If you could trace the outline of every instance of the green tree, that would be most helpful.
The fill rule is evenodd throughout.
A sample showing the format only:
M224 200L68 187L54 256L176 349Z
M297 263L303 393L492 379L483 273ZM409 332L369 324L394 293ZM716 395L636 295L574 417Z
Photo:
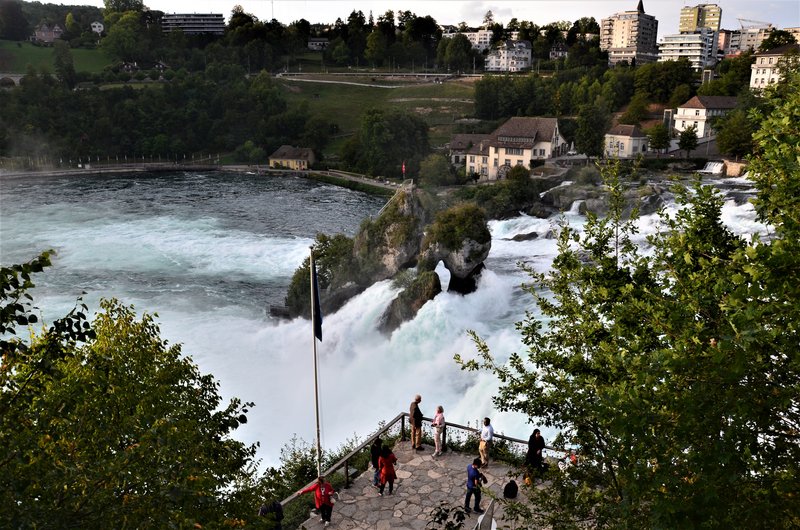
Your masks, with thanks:
M601 157L604 152L604 142L605 134L609 127L610 121L610 116L607 110L602 106L598 106L583 105L580 110L577 119L577 128L575 134L575 144L578 151L585 154L589 157Z
M128 11L123 13L107 31L107 35L101 42L102 48L113 57L121 61L132 62L141 60L144 52L143 46L147 46L141 36L144 31L144 28L140 21L140 13L133 11Z
M365 53L365 59L370 62L375 66L382 66L387 54L387 40L384 34L380 31L376 29L371 32L367 38L367 41Z
M791 33L785 30L777 29L773 29L767 38L762 41L759 47L759 52L765 52L784 45L797 43L795 36Z
M686 151L686 158L688 159L691 151L697 148L698 144L698 140L696 127L694 125L687 128L680 132L678 144L679 149Z
M748 116L746 110L737 108L732 111L714 123L714 128L718 130L717 137L717 143L720 152L734 156L738 159L752 153L753 151L753 134L755 131L755 125Z
M0 38L9 40L20 41L26 40L30 34L30 27L27 20L24 15L21 2L14 0L0 0Z
M106 12L116 12L121 13L131 11L142 12L144 9L144 5L143 0L104 0L104 4Z
M669 148L670 144L670 134L668 128L662 123L660 123L655 125L646 131L649 139L649 147L656 150L660 154L661 150Z
M427 156L420 164L419 177L420 184L424 186L438 186L456 184L456 179L447 156L438 153L434 153Z
M800 283L792 280L800 266L800 196L796 176L800 170L800 121L786 118L800 114L800 92L795 89L788 98L773 99L755 137L757 148L750 167L759 192L755 204L758 218L774 229L769 241L745 240L728 231L721 221L722 196L696 182L690 190L676 191L681 208L675 216L662 218L665 229L648 240L653 249L644 256L632 242L637 226L624 218L622 186L614 165L605 174L612 207L605 220L589 215L583 235L562 224L553 270L543 274L527 269L535 284L529 288L543 316L530 312L518 326L527 352L499 364L477 336L478 359L461 360L467 368L485 368L497 374L501 386L494 403L499 409L523 412L534 422L558 427L562 433L554 443L580 447L581 464L564 473L552 471L548 487L528 489L532 497L525 527L593 528L691 528L748 525L765 528L792 528L800 518L796 481L800 451L796 436L800 418L800 368L797 362L796 330L800 324Z
M625 113L620 117L619 122L625 124L638 125L647 117L648 111L648 102L646 97L641 93L637 93L631 100Z
M180 347L166 345L152 316L146 314L138 320L132 309L112 300L101 302L101 311L89 325L83 304L33 338L29 346L14 340L3 342L0 383L0 524L4 527L103 528L113 521L115 526L146 527L158 522L179 527L207 526L220 527L233 518L250 519L255 498L238 487L241 482L254 482L254 470L251 464L256 448L231 439L230 434L246 420L247 405L236 399L224 405L213 377L201 374L195 364L182 354ZM33 321L30 307L20 303L33 285L30 275L50 263L45 254L27 264L0 270L2 301L0 320L6 333Z
M460 33L446 40L447 44L444 56L444 64L449 70L456 71L464 71L471 67L473 55L472 50L472 45L467 37Z
M57 40L54 45L54 64L55 72L60 81L66 85L70 89L74 87L76 82L76 74L72 54L67 43L62 40Z

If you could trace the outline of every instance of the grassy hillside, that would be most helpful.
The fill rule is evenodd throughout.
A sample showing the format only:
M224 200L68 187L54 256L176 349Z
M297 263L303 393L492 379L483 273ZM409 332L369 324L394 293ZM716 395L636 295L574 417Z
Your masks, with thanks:
M374 107L384 107L401 108L416 114L425 120L431 128L431 142L433 146L440 145L449 140L456 119L472 115L474 90L471 83L451 81L442 84L426 83L406 83L398 88L389 88L351 85L343 82L398 86L404 81L373 79L369 77L328 77L318 76L320 80L342 82L342 84L299 81L283 77L278 81L285 87L287 100L291 103L307 102L310 112L337 124L342 133L351 133L357 129L363 110ZM339 143L335 143L330 148L335 149Z
M0 40L0 72L13 73L26 73L28 63L32 65L40 72L43 68L50 72L54 71L54 48L35 46L28 42L19 43L11 41ZM75 71L95 73L101 72L103 68L112 63L100 49L72 49Z

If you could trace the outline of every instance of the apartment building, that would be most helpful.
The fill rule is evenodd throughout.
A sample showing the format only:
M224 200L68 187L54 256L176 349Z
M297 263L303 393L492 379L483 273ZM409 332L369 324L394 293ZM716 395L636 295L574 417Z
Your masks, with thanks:
M716 32L709 28L702 27L694 31L664 36L662 41L659 45L659 62L663 62L685 58L689 60L694 70L699 71L716 64L717 48Z
M485 60L485 70L488 72L519 72L531 69L532 51L531 43L528 41L514 41L508 40L500 43L496 49L491 51L487 56Z
M720 25L722 13L722 9L716 4L701 4L694 6L686 6L681 9L679 25L679 33L683 33L694 32L701 28L708 28L716 32L720 30Z
M618 13L601 20L600 49L609 52L609 64L613 65L625 61L631 64L642 64L656 61L658 56L657 38L658 22L654 16L645 14L642 0L640 0L636 10Z
M161 23L163 32L168 33L174 30L181 30L188 35L208 34L215 35L223 35L225 30L225 22L223 14L174 14L164 14Z

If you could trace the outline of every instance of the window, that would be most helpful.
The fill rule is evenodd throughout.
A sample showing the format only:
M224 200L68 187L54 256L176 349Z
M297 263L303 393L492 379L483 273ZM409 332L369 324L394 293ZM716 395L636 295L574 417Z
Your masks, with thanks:
M511 163L510 159L506 159L504 164L508 166L512 165L511 164Z
M473 165L470 165L469 168L469 172L471 173L475 173L475 170Z
M638 151L638 147L637 145L633 145L632 150L633 153L637 153Z
M493 158L493 163L494 167L498 167L498 160L496 157L494 160Z
M488 157L484 157L486 156L482 157L482 164L487 164Z
M523 165L523 161L521 160L517 160L516 164L517 166L521 166Z
M474 163L475 161L475 157L474 155L470 155L469 160L470 163Z
M700 114L700 110L698 109L696 110L695 111L695 116L699 116Z
M772 64L773 63L773 59L771 56L769 59L769 64Z
M681 122L681 127L684 128L685 128L686 122L684 121Z
M545 156L545 149L539 149L539 155L541 156Z
M509 155L522 155L522 149L520 148L506 148L506 154Z

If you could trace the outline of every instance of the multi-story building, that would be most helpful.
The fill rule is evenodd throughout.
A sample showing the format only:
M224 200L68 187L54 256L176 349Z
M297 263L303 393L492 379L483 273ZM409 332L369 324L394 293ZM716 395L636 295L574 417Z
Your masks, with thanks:
M680 12L679 33L694 32L701 28L708 28L714 31L719 31L722 12L721 8L715 4L699 4L701 5L683 7Z
M167 33L176 30L181 30L188 35L206 34L219 35L223 35L225 30L225 22L223 14L176 14L164 14L161 23L163 32Z
M699 140L709 139L716 135L710 124L710 120L723 115L736 107L737 98L726 96L695 96L679 107L673 117L675 130L681 132L694 126Z
M771 84L778 82L781 76L781 69L786 66L782 63L788 53L800 54L800 44L787 44L765 52L760 52L755 54L755 61L751 66L751 73L750 88L756 90L762 90Z
M658 56L657 39L658 22L654 16L645 14L642 0L640 0L636 10L619 13L601 20L600 49L609 52L609 64L613 65L625 61L631 64L642 64L656 61Z
M510 40L501 42L496 49L491 51L487 56L485 60L485 70L489 72L518 72L530 69L532 56L531 45L530 41L512 41Z
M735 30L731 31L729 48L725 50L725 54L734 54L738 52L753 51L757 50L761 44L769 35L773 31L774 27L770 24L763 27L745 27L739 30Z
M703 27L695 31L665 36L659 46L659 62L663 62L685 58L689 60L694 70L699 71L716 63L717 47L716 32L708 28Z
M557 118L527 117L512 117L493 132L488 142L488 155L490 164L487 170L489 180L501 179L512 166L521 165L529 169L533 166L535 160L543 160L557 156L566 150L566 143L560 135Z

